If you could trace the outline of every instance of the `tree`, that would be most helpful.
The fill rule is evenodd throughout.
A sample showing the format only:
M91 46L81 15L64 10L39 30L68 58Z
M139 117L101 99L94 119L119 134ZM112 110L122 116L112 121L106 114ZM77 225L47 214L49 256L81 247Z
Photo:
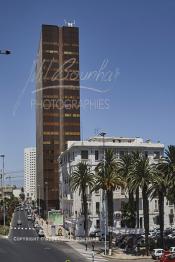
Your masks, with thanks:
M132 204L129 201L125 203L124 202L121 208L122 221L121 222L122 227L128 226L126 227L130 228L133 228L133 220L135 223L135 212L132 211L134 211L133 208Z
M174 145L170 145L166 151L165 149L165 157L164 157L159 165L161 170L165 176L165 180L167 187L167 199L173 203L175 204L175 147Z
M82 197L82 212L84 216L84 221L85 237L89 236L88 235L88 212L87 193L88 186L90 189L94 186L95 178L94 180L94 175L91 171L86 162L80 162L73 171L70 179L71 187L72 191L76 191L79 190L79 195L83 196Z
M140 156L135 162L134 166L131 170L130 174L128 176L128 180L130 188L134 191L138 190L138 188L141 188L142 192L143 206L144 226L145 232L145 240L146 250L147 256L148 254L149 246L148 242L149 228L149 209L148 190L149 186L153 176L155 175L155 170L152 165L150 165L148 158L142 155L140 155Z
M93 190L97 190L101 189L105 192L106 192L107 207L108 223L108 227L113 227L113 192L116 188L118 186L124 186L125 184L120 175L118 172L118 166L116 157L113 151L113 150L110 149L105 152L105 159L98 164L95 169L95 185L93 189ZM110 230L109 235L109 250L112 250L112 233Z
M158 223L160 227L160 244L163 249L164 247L164 234L163 236L164 230L164 199L166 195L166 186L167 188L166 181L166 177L165 173L162 172L162 164L161 162L157 164L156 164L154 168L155 168L156 175L152 176L151 183L151 185L148 191L151 196L152 200L154 198L158 198L158 206L159 212Z
M138 229L140 227L139 214L139 187L138 187L135 192L135 203L136 219L136 225ZM137 151L133 152L132 153L132 168L134 168L135 162L137 162L140 156L140 153Z
M135 207L134 194L132 189L131 191L131 188L127 186L128 191L129 203L125 205L125 208L121 211L123 211L123 215L125 214L127 217L127 219L124 219L128 222L125 224L129 227L134 228L136 223ZM123 156L118 160L118 172L119 172L121 176L125 181L126 182L128 175L129 174L132 167L133 161L132 155L131 154L127 154Z

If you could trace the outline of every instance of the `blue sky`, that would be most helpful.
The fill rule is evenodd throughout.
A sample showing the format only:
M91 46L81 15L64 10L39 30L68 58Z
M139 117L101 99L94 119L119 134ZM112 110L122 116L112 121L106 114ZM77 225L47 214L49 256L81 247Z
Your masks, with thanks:
M6 154L6 170L23 170L23 147L35 146L35 110L30 105L35 96L32 92L35 88L34 78L30 76L33 69L38 47L41 24L50 24L63 25L65 20L75 20L76 25L80 27L80 67L83 74L93 72L99 73L100 67L107 63L98 79L87 79L81 81L81 98L82 102L81 111L81 123L84 138L94 135L98 130L103 129L110 135L129 136L140 136L146 139L149 138L155 141L159 140L166 145L175 143L175 102L175 36L174 32L175 22L175 0L124 0L96 1L90 0L86 1L78 0L70 1L47 0L43 1L1 0L0 17L0 49L12 49L12 56L0 56L0 86L1 90L0 101L0 153ZM93 91L94 89L100 90L104 92ZM106 75L102 78L102 74Z

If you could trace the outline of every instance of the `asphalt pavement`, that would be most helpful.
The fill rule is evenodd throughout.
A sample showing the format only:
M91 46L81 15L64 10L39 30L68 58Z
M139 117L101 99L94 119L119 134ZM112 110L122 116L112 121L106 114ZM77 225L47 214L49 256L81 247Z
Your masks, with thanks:
M69 258L71 262L86 262L87 260L77 252L65 243L60 241L54 242L49 242L44 239L39 239L39 238L33 226L32 222L27 219L27 211L16 211L14 215L9 236L9 239L0 239L0 261L5 262L63 262ZM21 226L17 225L17 221L19 218L22 222Z
M38 235L33 226L33 222L27 219L27 211L23 210L24 211L18 211L14 213L8 240L0 238L0 262L65 262L67 258L72 262L83 262L92 261L92 255L91 246L88 246L88 250L86 252L84 246L77 243L76 242L68 243L61 241L50 242L45 239L39 239ZM96 254L95 257L94 262L99 262L112 261L123 262L124 260L113 259L109 259ZM139 260L143 262L148 262L153 260L144 259ZM103 244L99 243L96 243L97 250ZM16 224L19 219L22 223L20 226ZM126 260L130 262L134 260Z

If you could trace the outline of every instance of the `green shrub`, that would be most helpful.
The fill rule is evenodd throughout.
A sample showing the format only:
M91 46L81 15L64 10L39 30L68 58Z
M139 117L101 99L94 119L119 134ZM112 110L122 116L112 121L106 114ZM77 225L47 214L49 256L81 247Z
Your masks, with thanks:
M0 225L0 235L8 235L9 231L9 227L7 226L3 227L5 226Z

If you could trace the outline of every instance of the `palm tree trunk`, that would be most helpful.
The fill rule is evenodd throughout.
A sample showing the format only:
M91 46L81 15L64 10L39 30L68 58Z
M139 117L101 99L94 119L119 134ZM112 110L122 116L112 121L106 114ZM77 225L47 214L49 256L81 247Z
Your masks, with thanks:
M83 208L84 222L85 237L86 239L88 235L88 216L87 218L88 214L87 199L86 193L84 192L82 193L83 203Z
M108 189L107 194L107 199L108 215L108 227L110 228L109 233L109 252L112 252L112 237L113 221L113 191L111 190L109 191Z
M164 238L163 234L164 230L164 195L162 191L159 191L158 197L159 199L159 220L160 230L160 234L161 248L164 248Z
M144 221L145 237L146 253L147 257L149 253L149 243L148 239L149 231L149 204L147 190L147 186L144 186L142 190L143 206L143 211Z
M129 201L131 209L132 215L131 213L130 225L131 223L131 228L135 228L135 223L136 225L135 220L135 209L134 196L133 191L130 191L129 189Z
M140 228L139 219L139 188L137 188L136 193L136 224L137 228Z

